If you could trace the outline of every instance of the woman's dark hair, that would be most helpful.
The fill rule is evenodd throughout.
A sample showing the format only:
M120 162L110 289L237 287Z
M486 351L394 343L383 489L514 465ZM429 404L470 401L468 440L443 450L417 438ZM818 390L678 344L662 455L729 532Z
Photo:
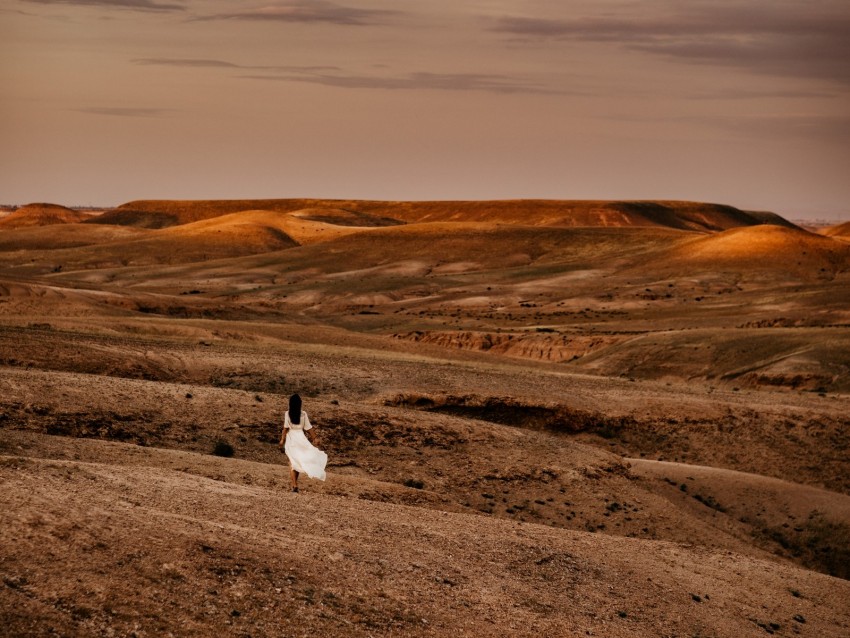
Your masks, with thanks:
M297 394L293 394L289 400L289 410L288 410L291 423L296 425L300 424L300 419L302 404L301 397Z

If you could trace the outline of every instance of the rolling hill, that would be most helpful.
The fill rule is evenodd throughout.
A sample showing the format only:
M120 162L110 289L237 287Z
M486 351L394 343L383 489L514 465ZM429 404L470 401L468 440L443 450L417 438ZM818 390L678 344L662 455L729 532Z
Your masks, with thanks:
M339 210L352 217L363 216L391 223L395 220L406 222L478 222L533 226L665 227L706 232L766 223L793 226L778 215L763 212L749 213L730 206L692 202L656 201L513 200L493 201L438 201L406 202L354 200L281 199L277 200L213 200L201 201L145 200L128 202L92 221L98 223L160 227L189 223L244 210L265 210L288 213L308 209L320 217L328 210L339 219Z
M792 272L802 276L817 277L850 270L850 246L826 237L796 228L789 228L771 225L737 228L708 236L695 238L684 241L662 258L675 268L733 268L742 272L775 271Z
M50 251L123 241L142 237L149 231L127 226L96 225L75 223L53 225L21 227L3 230L0 234L0 252L22 251Z
M32 261L41 261L60 265L66 270L113 268L134 265L150 265L190 263L277 251L316 241L322 241L356 231L357 227L332 225L268 211L244 211L178 226L150 229L140 225L121 226L98 224L79 224L72 230L59 234L53 242L44 232L28 234L19 238L21 231L6 238L0 235L0 251L6 245L11 249L21 240L33 253Z
M563 530L346 496L283 493L257 465L235 460L220 469L237 468L255 484L193 475L203 456L183 454L177 470L160 468L156 457L146 466L74 461L1 456L4 586L0 593L0 617L13 635L99 635L107 631L204 637L214 631L245 635L343 635L357 638L378 635L429 636L474 634L478 636L602 635L615 637L705 634L727 637L801 631L826 638L839 638L850 621L846 606L850 592L847 582L790 565L729 551ZM363 480L360 490L376 489Z
M383 202L328 200L136 201L82 222L0 229L0 628L14 636L451 636L666 636L730 638L767 635L846 638L850 614L850 243L803 231L772 214L692 202L524 201L480 202ZM301 477L299 494L290 491L287 459L277 447L287 397L302 395L317 445L328 453L327 482Z
M822 234L838 239L845 240L845 241L850 240L850 221L838 225L829 227L823 230Z
M303 633L434 635L474 627L477 635L500 635L514 622L513 635L568 635L575 630L618 637L705 632L728 637L799 628L838 638L848 621L849 582L821 573L845 568L848 495L751 474L691 465L630 460L546 428L508 418L498 424L467 414L415 410L379 402L375 392L389 383L408 390L442 388L517 392L634 411L660 400L660 420L709 415L726 427L753 428L740 420L755 409L781 415L788 405L763 406L733 395L707 396L697 387L668 388L576 377L566 386L560 373L534 375L511 368L461 365L363 350L310 347L296 342L255 345L235 341L204 350L172 338L72 334L41 328L26 343L31 355L39 340L56 366L55 344L65 343L63 370L24 366L2 368L4 422L0 432L0 532L5 582L0 594L3 625L15 635L37 635L52 627L62 634L96 635L105 627L202 636L218 625L254 635L274 635L282 626ZM332 460L327 483L303 481L300 495L286 491L286 465L275 445L288 386L307 382L334 383L308 402L319 435ZM225 459L208 454L215 440L232 440L237 456ZM534 416L533 406L517 403L515 414ZM365 371L382 379L374 388L362 382ZM84 374L75 366L105 365ZM123 377L139 362L148 367Z
M0 229L10 229L51 225L79 223L92 218L91 214L73 210L59 205L44 203L33 203L21 207L0 219Z

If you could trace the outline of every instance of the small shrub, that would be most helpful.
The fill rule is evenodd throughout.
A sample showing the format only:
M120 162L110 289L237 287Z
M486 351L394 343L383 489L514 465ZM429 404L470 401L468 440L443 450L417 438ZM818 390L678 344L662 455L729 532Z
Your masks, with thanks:
M424 489L424 482L418 479L406 479L404 482L404 486L416 489Z
M596 429L595 433L603 439L610 440L618 437L619 433L619 429L612 426L606 423L601 425Z
M697 494L692 497L704 505L722 513L726 513L727 509L718 503L711 495L705 496Z
M234 449L232 445L225 441L220 439L216 442L213 450L213 454L217 456L224 457L232 457L234 454Z

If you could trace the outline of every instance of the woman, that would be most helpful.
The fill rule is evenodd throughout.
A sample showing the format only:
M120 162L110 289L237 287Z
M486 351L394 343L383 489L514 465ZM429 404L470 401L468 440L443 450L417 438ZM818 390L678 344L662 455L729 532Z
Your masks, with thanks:
M327 461L327 454L312 445L306 434L312 427L306 412L302 411L302 402L299 394L293 394L289 400L289 408L286 413L283 431L279 444L279 449L284 450L289 460L291 468L290 473L292 491L298 493L297 481L300 473L304 472L311 478L325 480L325 468Z

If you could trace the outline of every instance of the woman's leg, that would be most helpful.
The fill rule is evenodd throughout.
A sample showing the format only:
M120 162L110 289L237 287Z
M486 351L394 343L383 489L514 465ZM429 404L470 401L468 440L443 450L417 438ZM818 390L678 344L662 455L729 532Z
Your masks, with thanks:
M291 468L290 472L291 486L293 491L297 491L298 487L297 488L297 483L299 472Z

